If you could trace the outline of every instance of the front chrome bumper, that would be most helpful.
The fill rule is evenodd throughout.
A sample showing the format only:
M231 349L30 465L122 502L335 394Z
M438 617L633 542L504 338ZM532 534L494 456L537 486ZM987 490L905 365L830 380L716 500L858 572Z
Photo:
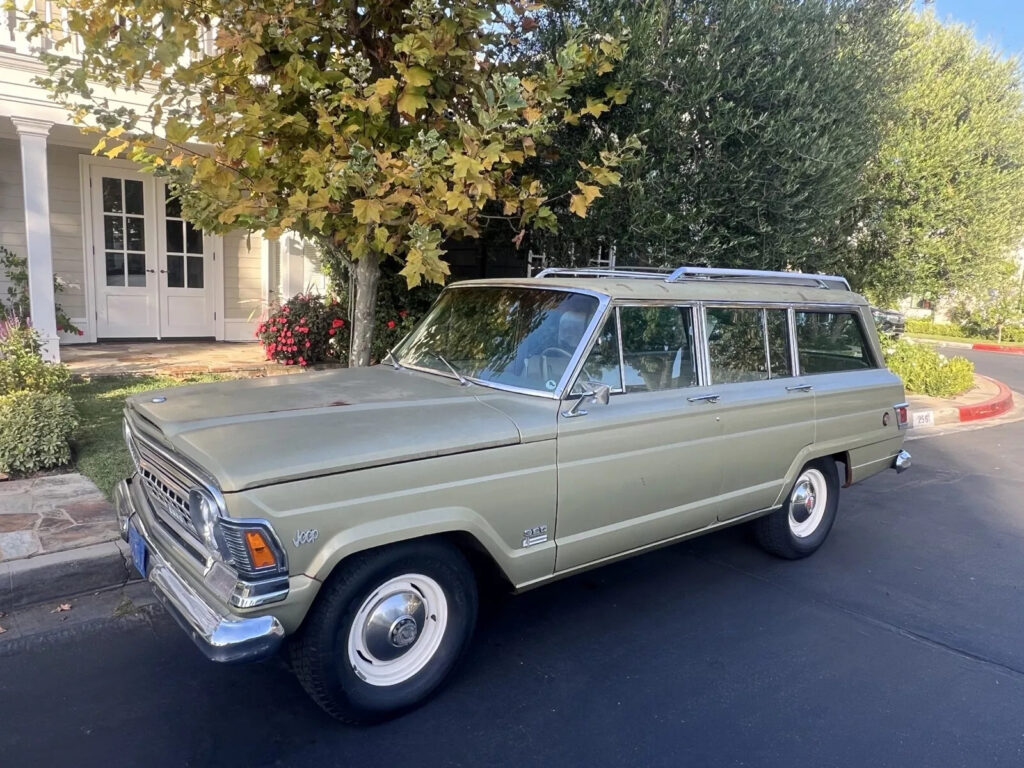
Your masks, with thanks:
M238 618L218 609L202 598L186 581L169 561L160 554L143 519L135 508L129 480L120 482L115 491L115 505L121 536L127 539L129 526L133 527L145 542L147 551L147 573L143 575L152 583L156 596L209 659L220 662L238 662L259 660L274 654L279 648L285 636L283 625L273 616Z
M912 466L912 458L908 451L901 450L893 460L893 464L892 466L898 473L902 473Z

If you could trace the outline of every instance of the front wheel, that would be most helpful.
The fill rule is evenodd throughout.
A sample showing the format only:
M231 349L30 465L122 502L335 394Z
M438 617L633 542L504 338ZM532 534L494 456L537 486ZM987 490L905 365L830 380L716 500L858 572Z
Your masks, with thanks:
M477 593L473 571L460 550L443 541L419 541L400 544L353 557L343 563L330 579L291 647L292 666L303 687L322 708L339 720L352 723L368 723L391 717L422 703L441 686L467 648L476 619Z
M824 542L830 531L837 513L840 484L836 464L832 459L825 458L815 460L805 465L799 474L784 505L775 512L754 521L754 532L760 546L771 554L788 559L800 559L814 553Z

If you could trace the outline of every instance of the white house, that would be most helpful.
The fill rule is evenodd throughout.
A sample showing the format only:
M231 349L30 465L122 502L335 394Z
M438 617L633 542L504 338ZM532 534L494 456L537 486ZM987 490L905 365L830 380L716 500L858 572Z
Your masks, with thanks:
M167 199L164 182L140 171L130 162L91 155L96 136L83 134L32 80L46 70L15 23L13 11L0 10L0 245L28 259L30 301L34 325L45 340L47 357L59 360L59 345L110 339L203 338L230 341L252 341L259 316L269 303L324 281L314 268L314 251L296 237L286 236L275 242L241 232L209 237L182 219L176 201ZM58 333L54 317L53 279L56 274L68 285L58 299L69 317L85 333L73 336ZM131 104L132 94L110 94L111 99ZM6 298L5 277L0 273L0 301Z

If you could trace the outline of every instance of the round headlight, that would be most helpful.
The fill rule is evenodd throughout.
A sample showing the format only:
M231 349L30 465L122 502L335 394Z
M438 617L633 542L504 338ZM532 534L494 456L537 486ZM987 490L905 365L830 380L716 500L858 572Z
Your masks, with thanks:
M195 488L189 491L188 505L190 518L195 529L202 539L211 550L217 550L216 529L216 523L218 516L217 504L208 492L199 488Z

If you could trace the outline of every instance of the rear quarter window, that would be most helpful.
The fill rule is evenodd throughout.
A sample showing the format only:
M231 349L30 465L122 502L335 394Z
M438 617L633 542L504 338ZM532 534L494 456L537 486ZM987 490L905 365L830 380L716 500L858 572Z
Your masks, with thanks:
M801 374L825 373L876 368L858 314L854 312L816 311L797 310L795 314L798 355Z

